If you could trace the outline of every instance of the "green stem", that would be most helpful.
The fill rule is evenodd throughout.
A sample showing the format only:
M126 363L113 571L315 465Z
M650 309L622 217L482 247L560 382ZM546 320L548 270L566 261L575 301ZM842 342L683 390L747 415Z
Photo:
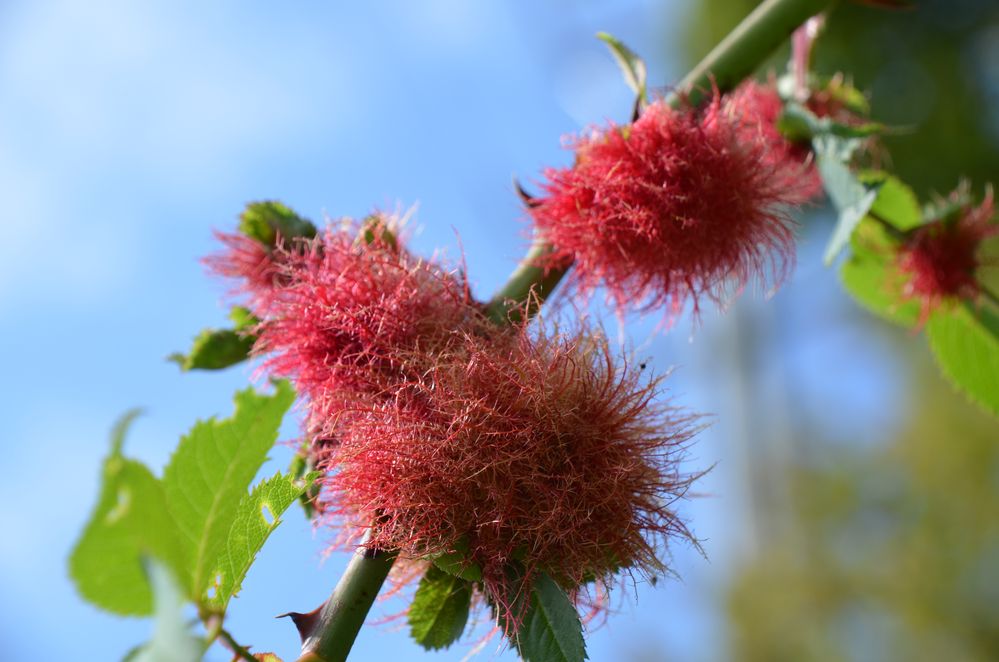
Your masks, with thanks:
M220 628L217 635L226 643L228 648L238 657L251 662L258 662L256 658L244 647L237 643L230 633L223 628Z
M754 72L760 64L802 24L810 17L823 11L833 4L833 0L765 0L713 49L677 86L677 94L686 96L690 103L697 104L711 93L712 80L721 92L733 89L745 78Z
M566 273L566 269L543 269L537 266L541 257L553 250L550 245L539 238L534 241L528 252L503 287L487 305L486 313L491 320L499 324L516 323L522 320L524 315L531 317L539 310L544 301Z
M373 603L395 560L395 553L365 548L362 543L361 547L355 552L331 596L321 608L316 621L309 633L303 633L302 655L297 662L342 662L346 660L358 633Z
M706 56L677 87L667 102L676 107L685 97L690 103L699 103L714 84L722 92L732 89L755 69L808 18L826 9L834 0L765 0ZM303 653L298 662L341 662L345 659L370 608L395 559L394 552L365 552L362 548L353 558L329 600L323 605L319 622L303 643ZM538 237L506 284L487 305L487 315L499 324L519 321L525 312L529 317L536 312L565 275L569 267L545 270L537 266L538 258L552 251L552 246Z

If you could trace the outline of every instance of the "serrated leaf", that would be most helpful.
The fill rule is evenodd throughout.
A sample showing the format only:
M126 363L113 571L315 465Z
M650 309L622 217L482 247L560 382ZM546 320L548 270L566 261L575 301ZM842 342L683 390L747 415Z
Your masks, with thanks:
M920 305L917 301L904 298L900 289L905 277L897 271L894 262L895 250L883 227L868 217L857 227L851 240L851 255L843 264L840 271L841 280L846 290L866 309L888 321L909 328L916 327L920 317Z
M434 565L430 565L425 575L421 580L408 614L408 619L414 640L428 650L446 648L459 639L465 628L469 613L471 594L471 583L445 572Z
M598 32L597 37L607 45L611 53L624 75L626 84L637 96L640 104L644 104L648 101L647 92L647 68L644 61L635 53L620 41L606 32Z
M435 566L451 575L470 581L482 581L482 571L478 564L468 560L467 556L459 552L452 552L443 554L434 558L433 562Z
M518 651L526 662L578 662L587 659L581 621L574 606L565 593L551 578L542 573L535 577L531 590L531 602L524 620L518 632L516 644Z
M204 370L217 370L224 369L246 360L249 356L255 341L253 336L230 329L205 329L194 340L190 352L186 355L178 353L172 354L168 358L176 363L185 371L197 369Z
M317 229L311 222L303 218L281 202L270 200L249 203L240 217L239 229L243 234L256 240L268 246L272 246L276 243L278 235L286 239L301 237L311 238L316 235Z
M986 308L974 310L967 304L960 304L950 309L942 308L935 312L927 324L927 334L931 348L942 371L957 388L991 413L999 415L999 317Z
M150 642L129 657L136 662L195 662L203 657L204 647L201 641L193 636L188 627L183 612L185 597L183 589L167 568L149 557L143 559L143 564L152 587L155 605L154 631Z
M304 480L296 481L294 477L278 473L272 477L259 483L250 494L245 495L238 506L233 523L227 537L224 551L215 564L210 576L215 580L210 589L213 593L206 603L209 608L220 613L224 612L231 597L238 593L249 569L266 540L281 522L280 517L294 501L298 499L320 474L314 473L306 475Z
M164 472L163 482L168 507L180 531L180 543L185 549L190 571L190 593L198 603L206 599L206 590L213 583L211 575L225 547L227 538L239 511L239 506L252 480L266 459L267 453L275 443L282 418L294 399L294 390L285 382L278 382L273 396L261 395L250 389L235 394L235 414L230 419L199 421L180 442Z
M852 141L843 141L827 137L815 139L813 144L818 168L823 180L824 187L838 213L838 220L824 255L824 263L829 266L847 245L854 230L870 209L878 194L880 183L864 184L851 172L847 165L850 155L855 147Z
M184 581L188 579L183 547L179 544L177 528L169 513L162 483L140 462L121 456L122 443L129 424L138 413L133 410L121 418L113 433L112 451L104 464L102 485L97 505L70 557L70 573L82 597L102 608L123 615L148 615L153 611L153 596L141 562L143 555L151 555L159 559Z
M457 577L474 582L482 580L482 572L480 566L469 558L468 538L462 537L454 545L453 549L432 558L433 563L440 569Z

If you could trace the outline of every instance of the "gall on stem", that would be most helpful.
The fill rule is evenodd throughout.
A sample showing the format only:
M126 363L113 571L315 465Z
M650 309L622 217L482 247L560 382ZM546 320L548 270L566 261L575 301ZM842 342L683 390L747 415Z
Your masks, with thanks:
M610 584L620 572L652 576L668 571L661 558L672 542L693 540L674 508L694 478L681 473L679 465L688 442L697 430L696 418L667 404L661 397L661 378L646 379L638 367L617 364L603 335L533 331L515 328L489 337L469 335L438 356L419 379L398 384L392 396L363 402L341 415L338 443L330 446L320 465L327 469L323 493L326 514L349 531L370 526L368 544L374 548L398 550L401 562L462 550L467 563L481 572L481 587L487 602L498 608L507 627L515 630L524 615L514 600L538 572L544 572L572 593L589 582Z
M815 178L808 175L811 164L795 157L775 130L762 127L759 95L746 92L722 97L717 91L703 109L684 104L672 109L663 99L650 104L635 123L595 131L570 143L577 157L572 167L545 170L544 193L529 212L540 234L555 247L541 266L554 270L573 264L569 282L584 296L603 284L617 310L665 308L671 320L690 302L697 313L702 298L725 304L729 287L740 290L750 281L782 283L794 263L794 233L790 210L807 202L816 194Z
M993 192L990 186L978 207L968 202L943 218L930 222L908 233L897 249L895 263L902 280L901 292L905 299L920 302L920 326L927 321L932 312L948 301L963 299L975 301L983 291L975 273L982 264L980 248L983 241L999 234L999 225L993 222L995 215ZM960 188L951 195L952 201L968 197L966 188Z
M473 301L463 273L415 256L399 244L395 220L377 215L361 223L348 221L330 227L313 239L278 245L259 259L253 240L233 235L223 235L226 251L209 259L209 266L220 275L237 278L254 315L262 321L252 331L258 336L253 353L264 358L261 371L271 376L289 378L306 402L310 438L327 439L335 438L335 423L339 411L354 399L380 392L404 376L407 370L420 371L421 367L412 360L415 350L431 356L438 346L445 345L456 330L482 322L481 307ZM403 351L408 353L405 365L397 357Z

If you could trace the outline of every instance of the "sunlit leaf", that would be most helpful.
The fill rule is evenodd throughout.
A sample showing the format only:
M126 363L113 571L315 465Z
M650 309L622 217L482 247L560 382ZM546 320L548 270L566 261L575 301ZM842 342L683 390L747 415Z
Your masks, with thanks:
M168 507L180 530L180 543L184 548L189 561L191 594L200 602L206 598L205 592L214 582L211 574L225 549L227 540L251 481L264 462L275 441L282 418L294 399L294 392L286 382L278 382L273 396L261 395L250 389L237 393L235 400L235 413L231 418L220 421L213 419L198 422L180 442L164 472L163 480Z
M842 283L848 292L869 311L889 321L907 328L915 327L920 318L920 305L917 301L903 297L901 288L905 278L895 267L895 249L891 239L880 224L868 218L857 227L851 240L851 255L843 262L840 272Z
M976 309L966 303L949 308L944 307L935 312L927 324L927 332L931 348L942 371L956 388L990 412L999 415L999 316L984 306Z
M224 369L246 360L249 356L255 340L251 335L245 335L231 329L205 329L194 339L190 352L186 355L178 353L172 354L168 358L179 365L185 371L198 369L203 370L217 370Z
M229 316L234 325L234 330L239 331L244 331L260 323L260 320L247 308L240 306L233 306L230 311Z
M211 572L214 582L210 589L212 595L207 601L209 608L223 613L231 597L239 592L243 580L258 553L269 536L281 522L280 517L294 501L298 499L319 475L315 473L306 475L304 480L297 481L292 477L278 473L271 478L261 482L240 501L233 523L225 542L225 548Z
M70 573L83 597L98 606L118 614L145 615L153 612L153 596L141 560L146 555L162 560L184 583L188 582L187 565L184 550L179 541L177 528L169 513L162 484L142 463L124 457L121 453L123 441L128 426L138 413L133 411L122 417L114 432L111 453L104 464L102 485L97 505L70 557Z
M246 208L240 217L239 229L243 234L269 246L274 246L278 235L286 239L298 237L312 238L316 235L317 229L311 222L303 218L281 202L275 201L260 201L247 204Z
M229 316L234 325L234 329L205 329L194 340L190 352L186 355L179 353L171 354L167 359L176 363L185 371L196 369L205 370L217 370L224 369L248 359L256 339L251 330L260 322L247 308L235 306L231 310Z
M883 173L862 173L861 180L867 185L878 185L878 192L869 212L884 220L900 231L905 231L920 226L923 221L923 212L918 200L912 189L896 177Z

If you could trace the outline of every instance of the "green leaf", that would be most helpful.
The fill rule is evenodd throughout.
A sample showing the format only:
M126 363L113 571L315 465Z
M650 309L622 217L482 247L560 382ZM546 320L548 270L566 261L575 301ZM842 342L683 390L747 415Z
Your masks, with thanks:
M98 606L115 613L129 615L148 615L153 611L153 596L140 560L145 555L155 556L165 564L183 581L188 581L184 551L179 542L177 528L169 513L162 484L142 463L122 457L121 452L124 436L137 411L132 411L123 416L115 427L111 453L104 463L103 480L97 505L70 557L70 573L82 597Z
M176 353L171 355L167 358L176 363L185 371L196 369L207 370L217 370L224 369L241 362L247 359L255 341L254 336L229 329L205 329L194 340L190 352L186 355Z
M231 418L221 421L213 419L198 422L180 442L164 472L163 480L168 507L180 530L180 543L185 549L190 571L190 593L197 602L205 601L207 588L214 583L211 575L226 547L227 539L239 512L239 507L255 474L259 471L275 441L282 418L294 399L294 390L285 382L278 382L273 396L260 395L250 389L237 393L235 400L235 413Z
M475 582L482 580L482 572L480 566L469 558L469 549L467 537L461 537L454 545L452 550L430 557L434 564L440 569L450 574L463 579Z
M179 353L171 354L167 359L177 363L185 372L193 369L218 370L230 367L249 358L251 351L256 339L252 332L253 328L261 322L249 309L235 305L230 311L229 317L234 325L234 329L206 329L195 338L191 351L186 355Z
M241 584L256 556L269 536L281 522L280 517L294 501L300 497L320 474L316 473L308 474L303 481L296 481L293 477L278 473L273 477L258 484L251 493L244 496L237 509L234 521L226 539L225 549L215 565L211 575L216 582L208 589L212 594L207 601L209 608L220 613L224 612L230 599L240 590Z
M899 230L906 231L919 226L923 221L923 213L918 200L912 189L896 177L881 172L876 173L865 173L860 179L867 185L878 185L878 193L869 211Z
M234 330L239 331L245 331L259 324L260 320L248 309L241 306L233 306L230 311L229 316L234 325Z
M644 61L634 52L613 36L605 32L599 32L596 36L605 43L624 74L626 84L637 96L640 104L644 104L648 101L647 92L647 69Z
M856 145L854 141L845 141L822 136L814 141L814 149L817 160L817 166L822 177L825 189L838 212L839 217L823 259L828 267L847 245L854 230L870 209L878 194L881 183L864 184L851 172L847 165L849 158Z
M435 566L451 575L473 582L482 580L482 571L478 564L470 561L465 554L457 551L443 554L434 558L433 562Z
M942 371L954 385L958 389L991 413L999 415L999 317L985 307L975 310L968 304L960 304L951 309L940 309L931 318L926 327L930 346Z
M866 96L851 83L845 81L841 75L827 76L817 76L811 73L809 78L814 77L815 81L811 88L821 90L830 95L832 99L844 105L846 109L858 115L865 116L870 113L870 104Z
M893 272L889 264L866 255L860 256L855 254L843 263L840 274L843 285L852 296L869 311L889 321L911 329L917 324L919 317L919 302L903 300L897 287L892 288L890 279Z
M254 239L268 246L272 246L276 243L278 234L285 239L300 237L312 238L316 235L318 229L309 221L301 217L288 207L277 201L261 201L249 203L240 218L239 230L245 235Z
M861 139L886 132L886 126L876 122L865 122L858 124L845 124L836 122L830 117L818 117L807 108L800 103L788 101L776 123L778 130L789 140L793 142L805 142L820 137L830 137L844 139Z
M845 289L866 309L888 321L911 329L918 324L921 312L919 301L904 298L900 289L905 277L898 272L894 264L895 248L883 227L872 219L866 219L857 227L851 240L851 254L841 267L840 276Z
M363 242L363 245L376 245L384 249L394 252L398 251L398 242L396 237L386 222L384 217L378 214L372 214L365 218L358 233L357 242Z
M587 659L581 621L574 606L565 593L551 578L542 573L535 577L531 591L531 601L525 619L518 632L516 645L519 652L526 662L577 662Z
M420 583L409 611L408 616L412 637L427 650L446 648L459 639L465 628L469 613L471 594L471 583L443 571L432 564Z
M315 464L310 454L310 445L308 441L302 441L297 453L293 457L289 465L288 471L292 480L297 481L309 480L309 476L316 475L315 479L311 480L298 499L307 518L312 519L316 512L315 502L319 495L318 477L322 474L315 472Z
M129 654L129 658L135 662L191 662L202 659L204 651L203 643L192 635L187 625L183 612L185 597L183 590L171 573L169 569L149 557L143 559L147 576L152 587L155 605L155 618L153 635L149 643L139 650Z

